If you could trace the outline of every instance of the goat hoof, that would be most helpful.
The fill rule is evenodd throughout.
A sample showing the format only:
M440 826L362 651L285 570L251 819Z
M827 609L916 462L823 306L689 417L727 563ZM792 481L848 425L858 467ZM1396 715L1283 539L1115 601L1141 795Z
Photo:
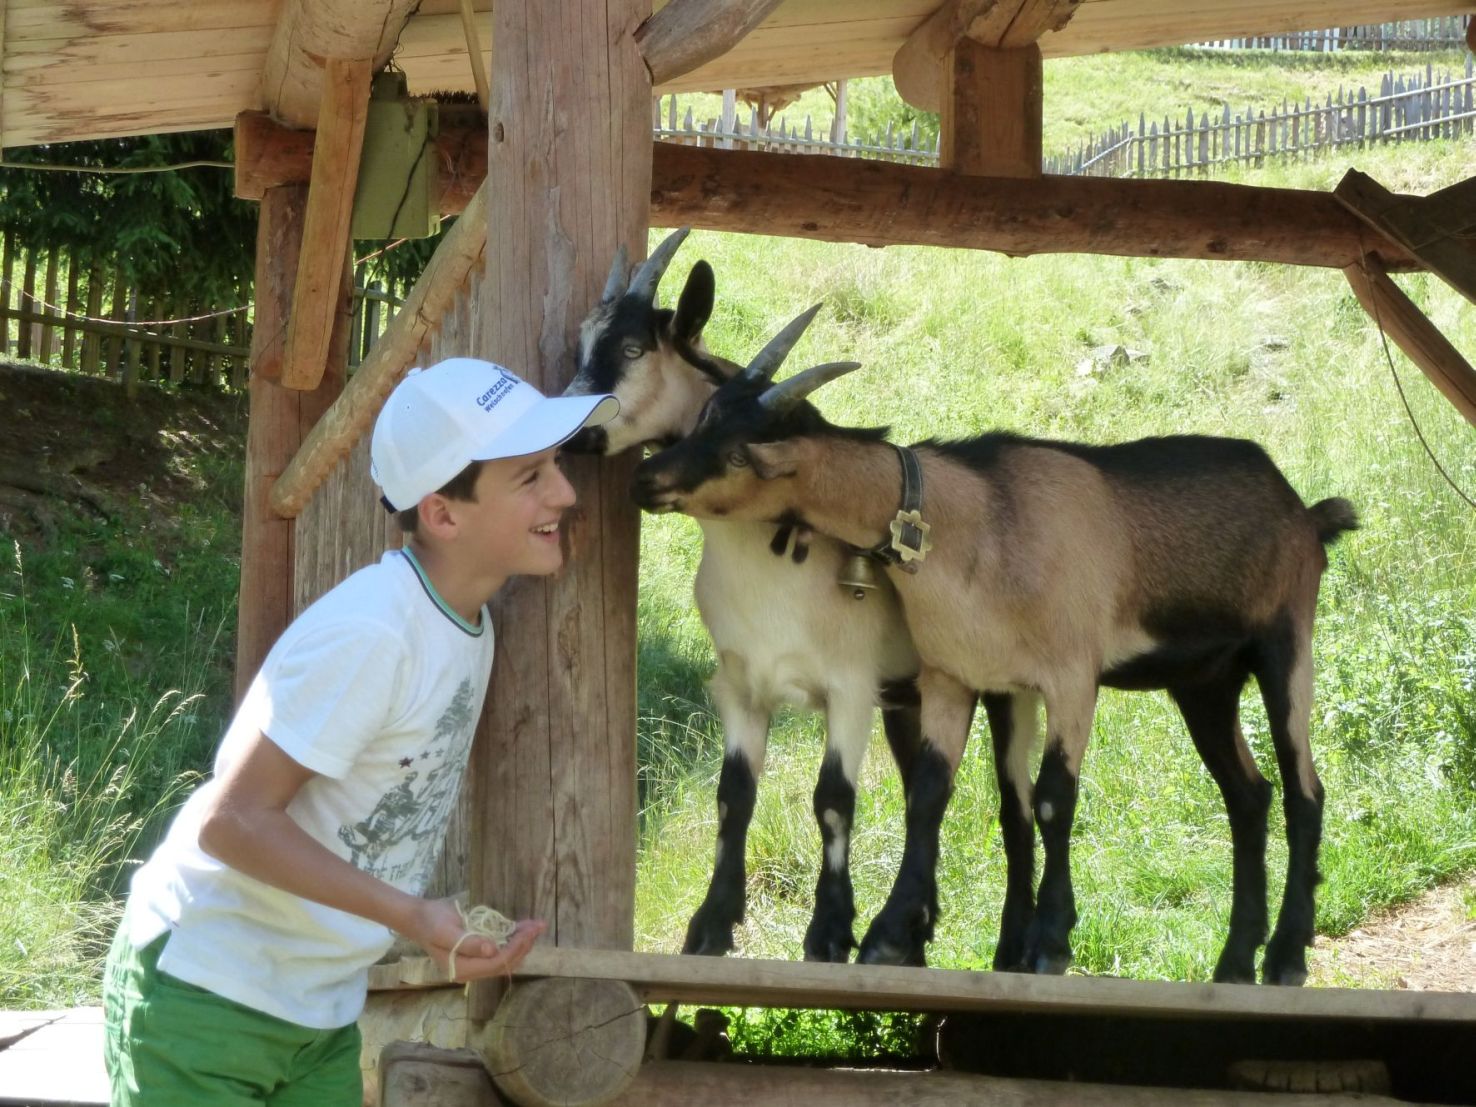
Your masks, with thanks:
M863 942L857 957L857 964L867 964L922 967L926 964L924 951L921 947L911 948L879 940Z
M853 937L848 935L842 938L819 942L806 941L804 945L804 960L810 962L849 963L852 950L857 947Z
M1037 975L1063 975L1071 964L1072 958L1070 953L1049 953L1041 952L1036 955L1033 964L1033 972Z
M1305 955L1305 947L1301 942L1278 941L1274 936L1267 948L1262 970L1262 979L1265 984L1296 987L1304 985L1308 976Z
M682 949L683 954L707 956L721 956L733 950L735 946L731 928L723 929L714 927L708 928L700 928L695 926L690 928Z

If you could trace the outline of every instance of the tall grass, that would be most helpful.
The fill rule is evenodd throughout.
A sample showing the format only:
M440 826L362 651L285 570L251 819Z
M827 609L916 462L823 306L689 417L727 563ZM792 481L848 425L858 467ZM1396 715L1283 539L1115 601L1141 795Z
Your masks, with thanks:
M1262 442L1306 500L1341 494L1356 502L1364 526L1334 547L1319 609L1314 750L1328 795L1318 931L1329 936L1476 864L1476 519L1434 470L1404 412L1379 335L1338 272L1280 266L1074 256L1022 258L919 248L874 249L733 235L693 234L665 283L673 296L689 264L705 256L717 271L718 306L707 336L713 350L741 360L800 308L820 299L827 305L789 361L792 367L844 357L867 365L816 395L826 416L845 424L891 424L899 442L999 428L1100 442L1173 432L1232 434ZM1231 846L1222 801L1163 695L1104 692L1084 770L1073 852L1081 919L1073 939L1082 970L1147 978L1208 979L1228 922ZM638 945L674 952L710 875L722 733L693 680L711 668L710 651L688 597L700 542L692 522L664 516L644 521L641 609L642 764L663 766L647 793L638 886ZM737 936L742 956L798 957L821 851L809 800L825 737L818 718L787 717L776 721L749 843L748 918ZM1002 856L987 739L978 720L943 830L942 912L931 962L963 968L990 964L1002 894ZM880 741L865 764L852 853L861 929L882 903L901 858L902 797ZM1424 436L1456 481L1476 490L1476 434L1394 347L1393 363ZM1466 176L1470 143L1361 152L1358 166L1397 190L1426 193ZM1441 281L1416 275L1397 279L1461 350L1476 352L1476 313ZM1260 184L1329 188L1346 166L1318 161L1237 175ZM1242 702L1246 733L1268 777L1276 779L1263 710L1253 685ZM1271 887L1278 891L1285 857L1274 809ZM1099 349L1118 345L1147 356L1111 359Z
M97 999L100 963L118 915L116 900L137 858L157 836L184 789L195 779L204 730L216 731L216 720L198 714L205 697L198 687L188 685L158 693L152 679L112 688L105 702L98 702L76 627L54 637L45 649L36 648L25 568L17 542L0 603L0 707L0 905L0 1008L64 1007ZM212 645L220 630L197 620L184 639L183 670L206 675L198 655Z

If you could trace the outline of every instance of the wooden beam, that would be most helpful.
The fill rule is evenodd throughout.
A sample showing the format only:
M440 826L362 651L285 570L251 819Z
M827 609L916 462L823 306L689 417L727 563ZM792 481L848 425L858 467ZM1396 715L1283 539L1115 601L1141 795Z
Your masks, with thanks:
M460 12L469 61L473 74L478 102L483 112L488 111L490 106L490 92L487 74L483 61L479 35L476 25L472 0L460 0Z
M636 32L636 40L654 85L673 80L726 53L758 26L779 4L780 0L672 0L648 18Z
M1033 43L1013 48L990 48L966 38L959 40L945 60L946 88L941 119L940 165L944 169L971 176L1037 178L1042 174L1042 65L1039 47Z
M636 458L574 459L567 469L579 499L560 529L569 559L558 576L513 578L493 602L500 647L469 777L480 822L471 869L471 898L513 915L543 917L557 945L628 948L633 940L636 837L635 624L639 520L627 491ZM497 53L489 127L488 226L498 228L495 249L489 249L473 353L511 367L548 393L560 393L574 374L579 323L604 286L611 258L621 244L634 259L646 253L652 164L651 82L633 35L650 10L650 0L496 0L493 42L521 44L519 49ZM472 1017L489 1017L496 982L480 982L471 993ZM597 104L600 110L551 113L550 103Z
M285 333L284 318L292 296L294 268L303 231L307 190L301 185L272 188L263 199L258 226L255 281L256 321L253 331L245 469L235 684L238 703L271 646L293 617L293 524L274 515L268 504L273 485L312 427L342 388L342 371L326 374L312 392L284 389L273 380L281 364ZM326 324L346 342L348 315L341 303Z
M1472 302L1476 304L1476 243L1469 237L1457 237L1476 221L1476 177L1423 198L1402 196L1391 193L1371 177L1350 168L1334 191L1335 199L1380 235L1406 248L1427 267Z
M1435 386L1472 425L1476 427L1476 372L1459 352L1390 278L1378 259L1371 256L1362 261L1345 267L1344 272L1357 298L1377 324L1425 374Z
M514 973L517 978L557 977L625 981L644 1002L862 1010L956 1012L977 1011L1223 1020L1321 1020L1349 1022L1470 1022L1476 1019L1476 994L1308 988L1298 989L1075 976L1045 976L960 970L786 961L732 957L714 958L610 950L566 949L539 944ZM389 970L412 981L403 987L445 985L445 974L427 957L371 969L370 986L377 989L391 985Z
M1190 181L1051 176L1028 180L965 177L929 168L831 157L706 149L662 143L656 149L651 215L653 224L886 246L902 244L988 249L1016 256L1062 252L1220 260L1251 260L1342 268L1360 259L1366 247L1359 223L1326 192ZM1410 252L1391 242L1377 251L1387 269L1420 268Z
M1082 0L947 0L910 34L892 58L893 80L902 99L922 110L942 112L945 101L946 59L958 41L966 39L994 48L1014 48L1036 43L1046 33L1061 30L1071 20Z
M311 391L322 377L327 361L332 315L336 307L346 256L351 247L350 227L365 125L372 68L369 59L345 60L330 58L326 63L321 106L313 153L312 178L280 382L285 387Z
M653 153L652 188L653 224L664 226L691 224L707 229L876 245L932 245L994 250L1017 255L1059 252L1096 252L1119 255L1267 261L1342 268L1357 261L1367 248L1358 223L1329 193L1189 180L1130 180L1049 175L1033 183L1001 179L965 179L934 169L852 159L704 149L656 142ZM284 131L250 112L238 118L238 193L244 180L261 189L278 172L283 180L306 180L310 146L284 152L271 146ZM447 179L441 211L453 214L485 172L486 136L451 127L439 137L438 156ZM1379 254L1390 271L1423 268L1406 247L1380 241Z
M407 20L421 0L282 0L263 69L261 91L266 108L276 119L296 127L313 127L319 119L319 105L325 95L326 59L368 59L371 73L384 65L395 48Z
M451 304L473 268L481 263L486 241L486 189L481 190L439 246L395 318L354 373L346 389L308 435L272 490L270 505L277 517L296 517L331 470L369 428L389 394L411 365L427 334Z

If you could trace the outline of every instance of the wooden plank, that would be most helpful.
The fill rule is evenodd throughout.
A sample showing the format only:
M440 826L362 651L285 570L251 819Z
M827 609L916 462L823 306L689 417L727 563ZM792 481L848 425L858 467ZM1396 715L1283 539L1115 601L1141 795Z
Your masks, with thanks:
M49 1104L106 1104L109 1099L109 1087L103 1064L103 1021L100 1007L87 1007L67 1011L37 1012L25 1016L24 1035L13 1037L8 1046L0 1047L0 1104L44 1105Z
M645 1002L773 1007L930 1012L1006 1012L1231 1020L1301 1020L1476 1023L1476 994L1464 993L1305 988L1131 980L1111 977L1052 976L945 969L781 961L730 957L719 958L556 947L539 943L514 974L517 978L562 977L626 981ZM372 969L371 988L444 986L444 976L427 957Z
M480 42L472 0L460 0L460 13L469 61L477 93L478 104L484 112L490 109L490 94L487 74L488 68Z
M940 136L940 163L943 168L971 176L1039 178L1042 164L1042 107L1043 83L1040 50L1034 43L1011 49L990 48L966 38L957 42L943 64L946 77Z
M1344 272L1355 294L1368 313L1472 425L1476 427L1476 372L1458 351L1389 277L1377 258L1370 256L1361 263L1347 266Z
M727 52L769 16L779 5L779 0L671 0L642 24L635 37L653 83L658 85L691 71Z
M627 1090L604 1107L747 1107L756 1103L789 1107L982 1107L1054 1107L1066 1103L1082 1107L1241 1107L1262 1104L1269 1098L1265 1093L1210 1089L1194 1089L1016 1079L939 1071L914 1072L874 1069L808 1068L803 1066L670 1061L653 1061L643 1064ZM1376 1095L1309 1092L1295 1096L1295 1107L1355 1107L1359 1105L1392 1105L1399 1101Z
M709 149L657 143L651 219L656 224L886 246L903 243L994 250L1017 256L1055 252L1084 252L1134 256L1263 261L1342 268L1362 257L1364 246L1358 221L1326 192L1190 181L1047 176L1034 181L963 177L929 168L854 159ZM1386 268L1419 268L1413 256L1394 245L1379 252Z
M307 438L285 468L272 497L272 510L282 518L298 514L326 475L372 424L385 399L409 367L429 328L434 326L484 252L486 239L485 193L481 202L474 201L439 246L403 307L356 371L348 386Z
M283 0L262 68L262 87L268 110L278 119L297 127L321 126L322 105L339 94L332 87L335 60L358 59L366 62L369 74L385 65L417 0ZM241 109L256 106L243 103Z
M346 257L351 245L350 226L366 118L372 64L366 59L344 60L329 58L323 80L323 97L314 147L312 176L280 378L283 387L312 391L325 372L333 315L337 308Z
M1476 177L1426 198L1399 196L1390 192L1372 178L1355 169L1349 169L1334 191L1335 199L1384 238L1405 247L1428 268L1472 302L1476 304L1476 246L1470 238L1451 238L1476 221L1476 212L1471 205L1476 196Z
M475 803L483 818L472 867L472 898L514 915L544 917L557 944L628 947L633 937L635 854L635 641L637 518L626 492L633 459L588 459L568 467L580 504L565 517L566 567L554 578L516 578L499 594L495 614L501 637L479 749L472 762ZM494 249L489 249L479 313L485 324L474 351L526 375L546 392L559 393L573 375L578 324L603 287L611 256L620 243L636 258L645 251L651 167L651 86L633 34L650 7L641 0L609 0L599 20L582 0L499 0L494 9L494 42L522 44L522 49L499 52L493 73L488 172L489 226L499 229ZM494 991L483 985L473 991L473 1014L489 1013ZM599 106L562 115L545 110L549 103Z

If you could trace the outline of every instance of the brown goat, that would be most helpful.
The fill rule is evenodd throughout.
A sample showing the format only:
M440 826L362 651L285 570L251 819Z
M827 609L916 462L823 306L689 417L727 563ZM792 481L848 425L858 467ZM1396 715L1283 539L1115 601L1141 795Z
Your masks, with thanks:
M923 751L910 774L904 859L891 895L861 944L861 961L920 963L935 922L938 832L978 698L984 693L994 738L1008 876L996 967L1059 973L1070 961L1069 933L1076 919L1068 855L1079 773L1100 686L1169 690L1228 805L1234 849L1234 900L1228 937L1215 971L1216 980L1249 982L1267 929L1265 845L1271 786L1259 772L1238 725L1238 694L1252 674L1262 690L1283 787L1290 857L1281 911L1262 966L1266 982L1300 984L1306 977L1305 947L1311 943L1323 796L1307 740L1312 693L1311 632L1326 543L1357 524L1349 502L1330 498L1308 509L1259 446L1236 439L1178 435L1100 447L994 433L959 442L926 441L906 450L885 442L881 431L835 428L800 400L855 364L820 366L774 386L763 372L748 371L717 390L694 434L639 467L633 489L642 507L703 517L801 523L887 560L921 664ZM912 461L920 473L921 512L932 552L914 530L888 545ZM1037 703L1044 701L1048 733L1036 784L1028 779ZM1033 891L1032 809L1046 849L1038 901Z

